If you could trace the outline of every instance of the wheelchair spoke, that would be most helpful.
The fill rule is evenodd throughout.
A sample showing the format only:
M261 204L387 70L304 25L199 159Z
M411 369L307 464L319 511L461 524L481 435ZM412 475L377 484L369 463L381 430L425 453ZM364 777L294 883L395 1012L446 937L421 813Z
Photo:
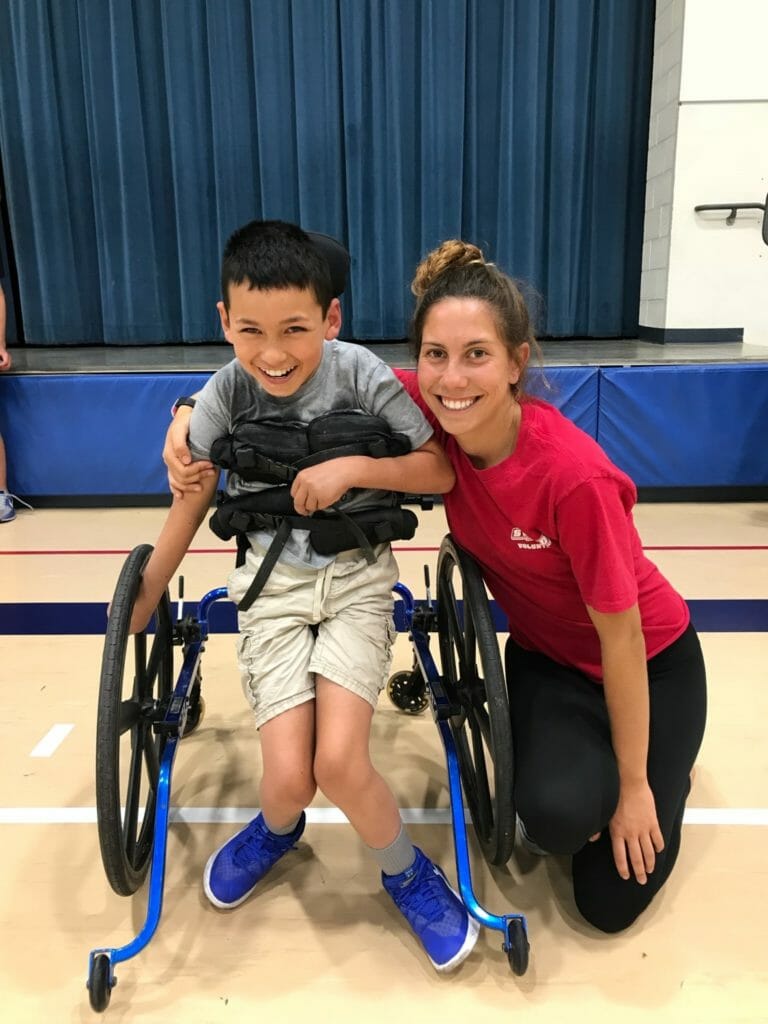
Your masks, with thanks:
M464 725L459 728L454 727L453 732L457 755L460 767L462 783L473 820L478 821L478 806L477 783Z
M143 697L142 688L146 673L146 633L134 634L134 686L133 693L140 701Z
M488 774L485 757L485 749L481 732L478 724L473 717L469 721L472 739L473 756L479 812L481 827L486 835L490 833L493 823L493 812Z
M468 673L466 650L463 640L463 633L458 614L458 603L456 598L452 580L445 585L449 592L449 596L447 601L448 631L453 642L452 646L458 658L458 676L456 682L465 678Z
M141 706L136 699L122 701L119 709L118 726L118 734L121 736L136 725L140 718Z
M137 839L138 817L140 802L141 772L145 729L140 725L131 733L131 756L126 793L125 814L123 825L123 846L129 861L133 862Z
M483 741L489 750L492 751L493 745L491 726L490 719L487 708L484 701L484 693L483 700L474 700L473 704L472 717L476 724Z
M145 761L149 778L150 788L154 793L157 789L159 778L159 762L158 749L150 729L148 729L145 736L144 745L144 749Z
M150 654L145 673L145 681L147 689L147 694L151 694L155 682L163 668L168 642L166 632L158 621L156 628L156 632L154 640L151 647Z

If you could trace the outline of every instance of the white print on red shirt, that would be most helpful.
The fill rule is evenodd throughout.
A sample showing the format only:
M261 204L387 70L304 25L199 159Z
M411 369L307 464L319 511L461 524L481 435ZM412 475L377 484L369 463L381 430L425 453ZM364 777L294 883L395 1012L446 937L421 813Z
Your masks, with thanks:
M518 548L527 550L542 549L548 548L552 545L552 541L548 537L542 533L536 541L521 529L513 526L510 536L512 540L516 542Z

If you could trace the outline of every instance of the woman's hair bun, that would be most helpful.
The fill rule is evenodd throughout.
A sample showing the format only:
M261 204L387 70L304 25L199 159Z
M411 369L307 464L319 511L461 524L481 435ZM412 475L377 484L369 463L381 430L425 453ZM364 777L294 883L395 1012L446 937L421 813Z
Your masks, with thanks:
M472 264L486 264L482 252L476 245L457 239L452 239L445 241L427 255L417 267L411 286L411 290L416 297L420 298L442 274L451 268L463 267Z

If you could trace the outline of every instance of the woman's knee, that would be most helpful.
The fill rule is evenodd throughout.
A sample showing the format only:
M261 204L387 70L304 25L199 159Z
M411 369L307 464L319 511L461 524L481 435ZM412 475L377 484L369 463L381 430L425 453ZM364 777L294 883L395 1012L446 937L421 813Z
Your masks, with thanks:
M674 860L668 862L665 854L658 858L654 871L649 874L647 882L641 886L633 876L625 880L620 877L615 863L610 836L605 832L597 842L590 844L574 857L572 867L574 901L581 915L590 924L604 933L615 934L631 926L646 909L666 882Z
M616 934L630 927L648 906L655 895L655 891L646 889L633 880L620 880L624 892L617 892L613 884L597 890L580 891L578 886L574 884L574 898L579 913L590 925L607 934Z
M577 899L576 903L580 914L589 924L606 934L616 934L630 927L646 907L628 910L614 906L606 906L601 903L597 905L590 905L589 902L583 903Z

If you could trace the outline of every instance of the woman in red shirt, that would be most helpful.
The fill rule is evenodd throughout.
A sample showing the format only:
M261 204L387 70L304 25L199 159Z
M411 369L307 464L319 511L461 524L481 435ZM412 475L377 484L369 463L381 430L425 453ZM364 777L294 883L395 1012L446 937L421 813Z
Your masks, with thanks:
M526 304L515 285L473 246L455 240L442 245L421 262L412 285L417 299L412 331L418 358L417 380L402 377L414 400L426 411L455 468L457 484L443 499L453 538L479 562L488 586L509 619L506 665L515 745L515 803L526 839L545 851L571 855L575 901L584 918L605 932L617 932L632 923L666 881L677 857L691 770L702 739L706 712L705 666L685 601L645 556L631 515L637 492L631 480L611 463L598 444L549 404L525 395L523 382L533 340Z

